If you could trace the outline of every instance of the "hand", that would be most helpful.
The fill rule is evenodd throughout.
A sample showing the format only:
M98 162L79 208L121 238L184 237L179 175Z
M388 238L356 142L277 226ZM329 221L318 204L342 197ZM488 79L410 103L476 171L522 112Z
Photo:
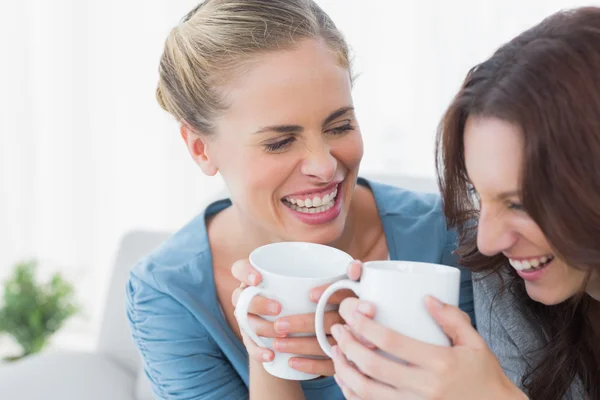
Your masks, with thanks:
M326 357L315 336L299 337L289 337L289 335L300 333L315 334L315 328L314 313L308 314L288 316L279 319L272 323L261 318L257 315L278 315L281 311L281 306L278 302L257 296L253 301L250 308L250 321L259 336L274 338L273 346L275 350L284 353L298 354L305 357L294 357L289 360L291 368L307 373L330 376L334 373L333 362L329 359L315 359L311 357ZM233 276L242 282L239 288L235 290L232 296L233 305L236 305L240 293L245 287L258 285L261 280L260 274L250 264L246 259L234 263L232 270ZM250 357L263 362L272 360L275 354L270 350L259 347L250 338L243 338ZM341 323L342 319L337 311L325 312L325 323L326 333L330 334L331 326ZM355 295L350 291L340 291L330 298L329 304L340 304L345 298ZM329 285L313 288L309 294L310 300L316 303ZM348 276L355 280L360 277L360 264L351 263L348 269ZM334 340L330 337L330 343L334 344ZM274 310L277 309L277 314L273 314Z
M273 323L259 316L278 316L281 312L281 304L275 300L271 300L257 295L252 301L248 310L248 316L250 325L257 335L262 337L273 338L277 337ZM237 260L232 267L232 275L242 284L232 293L232 304L236 307L240 294L246 287L259 285L262 280L260 273L253 268L248 260ZM242 331L243 342L248 352L249 357L257 361L264 362L272 361L274 358L274 353L269 349L260 347Z
M403 398L438 399L528 399L525 395L515 387L505 375L499 363L484 341L471 325L468 315L456 307L444 304L430 297L425 300L427 309L451 340L452 348L432 345L410 338L386 328L363 315L375 313L375 306L355 299L347 299L341 304L340 313L353 331L361 335L381 349L409 363L404 364L393 361L368 349L356 340L350 332L339 325L331 329L338 344L333 350L336 378L347 399L382 400Z

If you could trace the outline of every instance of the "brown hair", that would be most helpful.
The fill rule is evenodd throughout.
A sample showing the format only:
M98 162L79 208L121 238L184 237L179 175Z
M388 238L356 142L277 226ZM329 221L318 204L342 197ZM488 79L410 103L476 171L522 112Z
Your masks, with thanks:
M348 46L341 33L327 14L312 0L206 0L197 5L170 33L166 40L159 68L159 79L156 97L162 108L173 115L178 121L187 123L198 132L206 134L214 133L214 120L226 107L221 90L224 81L242 73L244 69L257 55L272 51L293 49L302 39L324 40L341 66L347 68L351 77L351 63Z
M477 249L477 223L478 211L469 192L469 181L465 166L463 138L467 116L496 117L515 124L524 134L524 151L521 187L523 205L531 217L540 227L558 255L570 265L600 272L600 8L586 7L557 13L505 44L489 59L471 70L443 118L438 132L436 162L445 211L450 226L457 228L460 236L458 253L461 263L475 272L506 273L510 277L504 280L504 290L508 289L517 299L526 312L539 323L549 340L542 352L540 363L523 377L522 384L531 399L545 400L562 398L575 378L581 379L591 399L600 399L600 338L592 325L591 307L598 307L588 294L582 293L556 306L546 306L535 302L527 296L523 282L510 267L502 254L491 257L484 256Z

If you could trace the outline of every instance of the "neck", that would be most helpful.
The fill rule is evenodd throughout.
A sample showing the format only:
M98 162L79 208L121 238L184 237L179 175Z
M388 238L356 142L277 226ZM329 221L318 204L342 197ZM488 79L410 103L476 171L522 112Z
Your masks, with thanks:
M228 247L240 258L247 258L252 251L257 248L264 245L277 242L286 241L285 238L274 235L270 232L257 226L255 222L249 219L233 204L230 208L216 215L223 220L218 224L225 229L219 237L227 237ZM357 214L356 210L361 206L355 190L342 233L337 239L332 242L324 244L337 248L349 254L354 258L360 259L367 250L361 240L362 236L355 233L362 229L356 218Z

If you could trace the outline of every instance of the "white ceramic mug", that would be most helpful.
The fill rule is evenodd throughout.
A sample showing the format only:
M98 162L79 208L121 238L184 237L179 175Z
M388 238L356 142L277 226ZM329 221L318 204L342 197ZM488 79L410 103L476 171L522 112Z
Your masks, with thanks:
M451 342L425 308L424 299L427 295L431 295L448 304L458 305L460 285L460 269L443 265L405 261L374 261L364 263L360 281L343 280L335 283L326 290L318 303L315 321L318 341L325 353L331 357L331 346L327 340L323 324L325 307L330 296L335 292L342 289L349 289L354 291L360 299L374 304L376 309L374 320L384 326L412 338L435 345L449 346ZM380 353L396 360L396 358L381 351Z
M249 259L252 266L262 274L262 281L257 287L249 287L243 290L236 305L235 315L240 327L258 346L274 350L275 357L273 361L263 363L265 370L273 375L284 379L295 380L304 380L313 379L319 376L298 371L289 367L288 360L298 355L276 352L272 346L272 339L260 337L250 328L248 317L248 309L253 298L258 295L276 300L281 303L282 311L278 316L261 316L269 321L273 321L284 316L313 313L316 311L316 304L310 301L309 294L310 290L316 287L338 281L345 278L348 265L352 262L352 257L343 251L328 246L310 243L298 242L282 242L271 244L258 248L251 253ZM322 309L328 311L337 309L337 306L323 304Z

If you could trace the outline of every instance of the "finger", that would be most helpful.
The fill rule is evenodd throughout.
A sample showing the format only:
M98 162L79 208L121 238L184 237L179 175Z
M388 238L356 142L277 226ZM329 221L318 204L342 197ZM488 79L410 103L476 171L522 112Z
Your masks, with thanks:
M292 338L278 338L273 341L273 346L276 351L283 353L287 353L305 356L326 356L315 337L296 337ZM331 346L336 343L332 336L326 336Z
M442 357L446 357L450 348L428 344L401 334L387 328L356 311L353 312L351 307L340 307L340 314L353 331L360 335L380 349L395 356L400 359L411 364L423 367L428 367L435 363Z
M248 317L250 328L259 336L270 338L281 337L285 337L285 334L277 333L274 328L273 323L255 315L249 315Z
M485 346L483 339L471 325L470 317L464 312L457 307L444 303L429 295L425 300L425 305L429 312L450 339L454 345L466 345L482 347Z
M355 338L356 340L364 346L371 350L377 349L377 348L374 344L370 342L365 338L359 334L355 332L354 333L348 325L344 325L344 328L348 330Z
M248 352L249 357L261 362L268 362L274 360L274 354L271 350L260 347L242 331L242 336L243 342Z
M368 349L356 340L351 333L339 326L335 326L334 330L337 343L337 348L342 351L345 358L355 364L356 368L364 374L380 382L393 386L398 386L396 382L401 382L405 379L413 379L422 380L422 378L416 375L425 373L423 370L413 369L399 362L394 361Z
M362 272L362 262L359 260L354 260L349 266L347 272L348 278L352 280L357 281L360 279Z
M341 380L337 375L333 375L336 382L342 391L343 395L344 395L345 399L352 400L361 400L358 396L351 391Z
M306 358L294 357L289 359L289 366L294 369L302 372L324 376L332 376L335 372L333 365L332 359L321 360Z
M270 299L260 296L255 296L252 300L248 309L249 314L264 315L268 315L275 316L280 314L282 310L282 306L278 301ZM234 307L237 307L237 303L239 299L239 297L243 290L241 286L235 290L232 295L232 300Z
M351 315L357 312L361 313L366 316L370 318L375 317L376 309L374 305L368 302L360 300L356 298L348 298L343 301L340 305L339 311L342 315Z
M386 400L398 399L398 392L391 387L368 377L349 364L338 346L334 346L332 350L335 372L341 382L342 381L347 390L360 399L371 400L369 399Z
M315 316L314 312L309 314L302 314L283 317L275 321L275 330L279 333L315 333ZM331 326L343 322L338 312L336 311L333 311L324 313L324 323L325 333L329 334L330 332Z
M249 261L246 259L236 261L232 266L231 269L232 274L237 280L250 286L256 286L261 282L262 278L260 274L257 270L253 268Z

